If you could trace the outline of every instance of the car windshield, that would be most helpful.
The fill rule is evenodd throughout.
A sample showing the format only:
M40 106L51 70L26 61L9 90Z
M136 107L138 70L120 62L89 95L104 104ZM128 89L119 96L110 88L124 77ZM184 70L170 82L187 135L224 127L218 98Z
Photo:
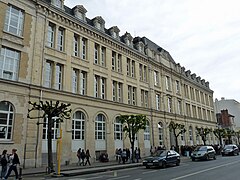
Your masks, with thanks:
M207 151L207 147L205 146L200 146L196 148L195 151Z
M162 150L155 152L153 155L153 157L163 157L167 155L167 151L163 150Z
M223 148L226 149L233 149L233 146L229 145L227 145Z

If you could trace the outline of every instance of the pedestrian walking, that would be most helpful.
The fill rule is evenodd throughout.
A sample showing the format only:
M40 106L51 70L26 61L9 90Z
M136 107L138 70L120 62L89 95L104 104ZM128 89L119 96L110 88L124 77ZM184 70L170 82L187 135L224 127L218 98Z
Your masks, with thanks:
M10 161L9 166L9 168L7 172L7 173L3 179L5 180L6 178L7 180L12 171L16 172L15 173L15 178L18 179L18 174L17 165L20 165L19 156L18 158L17 152L16 154L17 149L12 149L12 153L9 158L9 163Z
M125 164L127 156L126 148L125 150L124 148L121 154L121 158L123 162L123 164Z
M135 157L136 159L137 164L139 161L140 155L139 150L136 146L136 148L134 152Z
M2 167L1 174L0 175L0 179L1 179L5 176L7 172L7 168L8 160L7 150L3 150L2 154L0 160L1 158L0 162L2 163L0 163Z
M77 165L80 165L81 161L81 157L80 156L81 152L81 148L79 148L77 152L78 161Z
M81 151L80 156L81 160L80 165L83 164L81 165L85 166L85 162L84 161L86 157L86 155L84 149L82 149L82 153Z
M85 165L87 165L87 162L90 166L91 165L90 160L90 156L91 158L90 153L88 148L86 151L86 161Z

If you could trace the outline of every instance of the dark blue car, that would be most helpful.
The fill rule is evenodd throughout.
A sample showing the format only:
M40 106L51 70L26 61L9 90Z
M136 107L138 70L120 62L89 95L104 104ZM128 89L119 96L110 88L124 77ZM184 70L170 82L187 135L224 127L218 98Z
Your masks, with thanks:
M169 165L175 165L179 166L180 164L180 155L176 152L172 150L159 150L151 156L144 159L143 162L143 166L147 167L145 168L156 167L160 167L164 168Z

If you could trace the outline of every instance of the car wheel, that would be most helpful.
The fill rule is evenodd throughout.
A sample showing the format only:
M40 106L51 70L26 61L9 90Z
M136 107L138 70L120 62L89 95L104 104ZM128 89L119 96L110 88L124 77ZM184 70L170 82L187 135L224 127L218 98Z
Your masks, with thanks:
M214 155L213 159L216 160L216 156Z
M209 155L207 155L206 158L206 160L209 160Z
M239 152L236 154L239 155Z
M192 158L192 161L195 161L195 158Z
M166 168L166 162L162 162L162 168Z
M180 164L180 160L178 160L177 159L176 166L179 166Z
M151 166L146 166L146 169L149 169L150 167Z

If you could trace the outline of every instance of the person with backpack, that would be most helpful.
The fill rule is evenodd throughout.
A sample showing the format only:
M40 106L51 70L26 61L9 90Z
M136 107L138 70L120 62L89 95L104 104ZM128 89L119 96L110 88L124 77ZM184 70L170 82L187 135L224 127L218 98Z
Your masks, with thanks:
M18 174L17 165L21 164L20 163L19 158L16 152L18 150L16 149L12 149L12 153L9 157L9 163L10 161L9 166L9 168L7 172L7 173L3 179L3 180L8 179L8 178L12 171L16 172L15 173L15 176L17 180L18 178Z
M2 168L0 176L0 180L1 179L5 176L7 172L7 168L8 160L7 150L3 150L1 157L1 160L0 160Z

